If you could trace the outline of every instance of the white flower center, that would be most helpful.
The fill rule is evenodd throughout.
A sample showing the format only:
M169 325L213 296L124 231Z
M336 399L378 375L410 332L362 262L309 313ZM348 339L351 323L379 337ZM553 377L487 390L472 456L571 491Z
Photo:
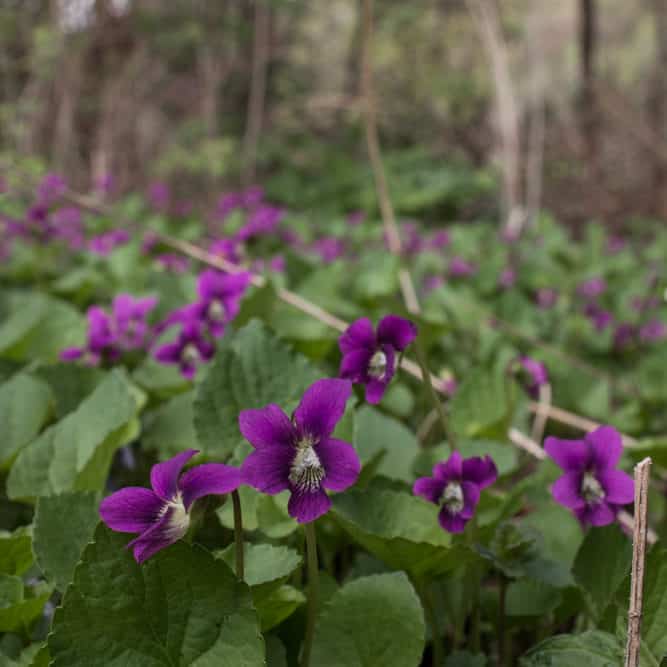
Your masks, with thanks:
M181 357L182 361L186 363L191 364L199 360L199 351L195 345L189 342L183 349L181 353Z
M216 322L220 322L224 321L225 317L225 310L223 304L218 300L212 300L208 307L208 315L210 319Z
M321 482L325 475L324 469L318 456L313 447L315 442L311 437L306 437L297 443L296 447L297 451L291 465L288 479L295 487L302 491L314 492L320 488Z
M368 375L376 379L381 380L385 375L387 367L387 358L384 352L379 350L374 353L369 362L368 367Z
M451 481L446 485L440 500L441 505L445 507L450 514L458 514L464 507L464 498L462 488L459 482Z
M587 503L592 504L598 503L605 498L606 494L600 483L592 473L585 472L581 484L581 494L583 498Z
M180 539L186 534L190 524L190 516L185 507L180 492L175 497L164 505L160 515L164 515L167 511L171 510L170 515L166 529L170 537Z

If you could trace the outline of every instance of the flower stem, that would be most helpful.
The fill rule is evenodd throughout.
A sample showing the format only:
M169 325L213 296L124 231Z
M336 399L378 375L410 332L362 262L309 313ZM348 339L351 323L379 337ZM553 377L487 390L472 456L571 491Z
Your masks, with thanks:
M439 417L451 451L456 450L456 439L454 434L450 427L449 421L443 403L434 388L431 375L427 365L425 351L419 336L415 339L415 347L417 359L419 365L422 373L422 377L428 391L430 399Z
M432 642L432 663L433 667L441 667L444 657L443 645L439 630L435 608L433 593L426 582L416 590L420 592L425 613L427 617L427 621L430 625Z
M308 584L309 588L308 599L307 622L301 661L301 667L309 667L313 641L318 606L319 592L319 568L318 563L316 533L314 522L304 524L304 529L306 541L306 550L308 574Z
M499 667L505 667L510 664L509 652L509 646L508 637L506 637L506 598L508 581L502 573L500 576L499 589L498 624L497 628L498 634L498 663Z
M237 489L231 492L233 506L234 528L235 552L235 563L236 575L240 580L244 580L244 553L243 532L242 511L240 497Z

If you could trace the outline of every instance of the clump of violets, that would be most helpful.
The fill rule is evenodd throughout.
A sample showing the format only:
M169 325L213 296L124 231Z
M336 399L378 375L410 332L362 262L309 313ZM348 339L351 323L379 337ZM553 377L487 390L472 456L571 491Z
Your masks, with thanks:
M205 496L229 494L238 488L240 481L240 474L237 468L217 463L209 463L193 467L181 474L183 467L199 451L190 449L164 462L153 466L150 476L152 489L141 487L126 487L110 495L102 501L99 512L103 522L114 531L126 533L139 533L138 537L128 543L127 548L132 550L135 560L141 564L158 552L184 537L190 526L192 507L196 500Z
M560 504L571 510L583 525L602 526L612 523L621 507L634 501L634 484L632 478L624 472L616 469L622 453L622 440L620 434L612 426L601 426L585 436L583 440L566 440L548 436L545 442L545 449L547 453L565 473L554 484L551 489L554 499Z
M255 449L244 461L241 468L241 482L271 495L287 490L291 492L287 512L300 523L308 523L325 514L332 505L326 491L344 491L356 482L361 466L357 453L350 443L331 437L336 425L342 417L352 389L350 381L335 379L318 380L306 390L291 419L274 403L261 409L243 410L239 416L240 431Z
M117 361L123 351L141 349L149 343L151 334L150 326L147 321L147 317L157 303L157 298L151 297L136 299L128 294L119 294L114 299L110 314L99 306L93 306L88 309L87 315L88 325L86 346L82 348L75 347L64 349L60 356L63 361L80 360L89 365L97 365L102 361Z
M126 230L121 229L117 229L99 235L88 240L88 247L91 252L100 256L107 256L116 248L129 242L130 236Z
M539 395L539 388L549 383L548 373L545 364L527 356L522 356L517 359L517 363L520 371L520 378L528 393L532 398L537 399Z
M218 337L224 333L225 324L238 314L240 301L250 283L251 275L245 271L235 274L226 274L209 268L200 274L198 280L198 286L200 317L206 324L212 335Z
M366 386L366 400L374 405L380 401L398 366L399 355L413 342L417 334L417 327L410 321L395 315L387 315L379 322L376 333L369 318L362 318L352 323L339 339L339 345L342 355L339 376Z
M413 493L440 507L438 518L441 528L451 533L461 533L467 523L473 517L482 490L495 482L498 476L496 465L490 456L463 459L459 452L454 451L447 461L438 463L434 466L431 477L423 477L416 480L413 487Z

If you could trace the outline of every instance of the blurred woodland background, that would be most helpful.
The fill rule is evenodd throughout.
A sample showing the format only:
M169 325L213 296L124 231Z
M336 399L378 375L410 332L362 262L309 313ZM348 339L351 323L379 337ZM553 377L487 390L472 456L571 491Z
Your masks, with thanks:
M667 220L667 1L653 0L375 0L372 22L361 1L337 0L1 0L0 5L0 170L53 170L65 175L72 188L85 193L107 180L106 192L124 193L163 179L183 198L206 200L238 184L262 183L275 201L308 209L348 211L364 206L373 195L364 132L364 106L369 99L363 67L366 47L372 62L373 105L392 193L399 215L459 219L502 212L511 220L528 218L542 207L573 228L593 218L618 228Z

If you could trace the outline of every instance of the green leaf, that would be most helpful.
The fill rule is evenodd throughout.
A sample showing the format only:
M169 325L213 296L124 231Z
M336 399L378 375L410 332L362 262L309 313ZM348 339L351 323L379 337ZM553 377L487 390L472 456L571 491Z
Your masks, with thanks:
M471 438L494 434L494 430L500 431L501 423L508 418L508 407L506 398L505 385L506 380L502 373L482 368L478 368L471 371L458 388L451 401L450 422L454 431L462 437Z
M54 398L56 416L59 420L76 409L85 398L90 395L105 376L104 371L94 367L71 363L61 363L40 367L35 373L50 386Z
M136 412L136 404L133 391L120 371L112 371L76 411L69 414L22 450L12 468L7 483L7 495L13 499L50 495L71 490L101 490L106 480L111 460L116 449L130 441L139 433L139 422L134 416Z
M255 589L268 590L267 585L278 583L277 586L302 564L302 559L296 550L280 545L276 546L269 544L253 544L245 542L244 547L244 580L255 593ZM233 571L235 567L235 545L233 544L220 552L219 555Z
M87 546L63 599L62 606L56 610L48 643L53 667L105 667L110 664L164 666L261 667L264 663L264 649L248 587L237 580L225 564L200 547L180 542L162 551L142 566L136 564L126 546L129 537L116 534L100 523L93 542Z
M100 498L99 494L91 492L73 492L63 494L38 498L34 522L34 550L38 564L47 579L54 582L59 591L64 591L71 580L75 567L79 560L83 549L91 540L99 518L98 510Z
M630 571L632 559L632 543L616 524L600 528L591 528L585 538L577 554L573 567L573 574L578 584L586 593L596 618L600 618L608 604L612 601L617 590ZM603 562L605 567L600 567Z
M387 488L379 478L364 489L355 489L333 497L333 517L350 536L360 545L392 568L405 570L416 576L438 575L454 569L466 559L474 559L475 555L463 546L451 547L451 537L439 526L437 518L438 508L408 493Z
M622 664L623 656L623 649L617 640L613 635L599 631L591 631L578 635L559 635L549 638L532 649L521 658L519 667L571 667L582 665L589 667L617 667Z
M354 443L363 465L381 456L376 472L389 478L409 482L413 481L412 466L415 458L419 451L417 440L413 433L400 422L383 414L371 407L365 406L355 415L354 428Z
M347 584L335 593L322 612L318 624L313 647L312 664L322 667L417 667L421 661L425 638L425 630L422 609L418 598L405 573L392 573L361 578Z
M0 531L0 573L19 576L23 574L30 568L33 563L32 541L31 530L26 527L17 528L12 534L5 531Z
M19 374L0 386L0 458L0 468L7 466L18 452L36 437L49 414L51 401L51 391L45 383L24 374Z
M294 613L298 608L306 602L306 598L302 592L290 585L282 585L267 595L263 596L256 601L253 593L253 598L259 619L262 632L266 632L273 628L281 623Z
M263 407L269 403L277 403L288 413L295 407L306 388L321 375L306 358L292 352L286 345L276 338L259 321L252 321L236 333L232 340L220 346L207 377L198 387L194 406L195 416L195 426L200 444L208 457L227 459L242 440L238 427L238 413L244 409Z
M526 578L510 583L507 590L507 616L536 616L540 617L554 610L562 602L562 595L557 588L541 582L531 580Z
M473 654L466 651L456 651L448 656L445 660L444 667L487 667L487 658L482 654Z
M199 447L193 421L194 417L193 407L194 391L188 391L172 398L146 417L146 423L142 437L142 446L147 449L152 449L158 451L161 458L169 458L184 450Z
M0 326L0 353L4 353L25 338L33 328L37 326L47 310L47 300L43 295L29 292L13 292L3 295L2 322Z
M27 630L32 623L41 615L44 605L51 595L51 588L42 584L38 585L33 588L25 587L21 578L15 576L0 574L0 632L18 632Z

